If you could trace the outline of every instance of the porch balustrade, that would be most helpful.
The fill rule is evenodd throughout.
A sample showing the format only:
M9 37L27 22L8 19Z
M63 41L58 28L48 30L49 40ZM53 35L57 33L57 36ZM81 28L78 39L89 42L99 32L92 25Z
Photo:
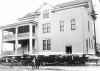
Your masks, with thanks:
M11 34L13 35L4 35L3 37L3 41L8 41L15 40L15 34ZM18 39L22 38L26 38L27 37L28 39L30 34L28 33L21 33L19 34L18 35ZM35 35L35 33L32 33L33 38Z

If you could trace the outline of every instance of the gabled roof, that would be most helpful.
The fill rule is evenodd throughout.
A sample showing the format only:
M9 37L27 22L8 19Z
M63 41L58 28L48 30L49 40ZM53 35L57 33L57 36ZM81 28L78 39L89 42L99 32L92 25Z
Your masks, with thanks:
M51 6L51 7L55 9L58 8L62 8L72 6L82 4L90 2L92 2L92 0L73 0L75 1L65 2L67 3L58 4L54 6L53 6L46 2L43 2L38 9L33 12L31 12L25 15L25 16L19 19L31 17L37 15L36 13L38 12L39 13L38 11L45 5L46 5L46 4Z
M40 14L39 11L43 6L47 4L48 5L52 7L54 9L58 9L71 6L82 4L90 2L92 3L92 1L93 0L74 0L76 1L65 2L67 3L58 4L54 6L53 6L46 2L43 2L38 9L33 12L27 14L23 17L18 19L22 19L23 21L23 18L30 18L31 16L31 18L35 16L35 15L39 15ZM0 29L3 28L11 26L15 26L23 23L23 22L19 22L21 23L9 24L11 25L0 26ZM93 3L91 8L93 9L91 10L94 10L93 5ZM28 21L25 21L24 24L26 22ZM28 22L30 22L29 20Z
M54 6L57 7L61 8L65 7L72 6L85 3L89 2L91 0L74 0L76 1L72 1L60 4Z
M53 6L46 2L43 2L38 9L37 9L33 12L31 12L27 14L23 17L22 18L30 17L36 15L38 13L39 15L39 12L38 12L44 5L48 5L52 7L53 7Z
M35 13L31 12L27 14L23 17L29 17L33 14Z
M33 13L35 12L32 12L27 14L23 17L22 18L18 18L19 21L23 20L28 19L34 18L36 15L40 15L40 13L39 12Z

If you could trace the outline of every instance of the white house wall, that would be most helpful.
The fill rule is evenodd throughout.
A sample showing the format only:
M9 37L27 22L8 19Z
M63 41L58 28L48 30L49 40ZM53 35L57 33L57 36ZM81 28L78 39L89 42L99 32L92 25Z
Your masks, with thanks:
M85 7L78 7L64 10L53 12L51 12L51 9L54 9L48 4L47 4L45 5L39 10L38 10L41 14L36 18L32 20L34 20L39 24L35 25L35 38L36 36L35 43L35 48L37 53L42 54L66 54L65 47L71 45L72 47L72 54L85 54L87 53L86 50L87 52L86 48L87 50L86 43L86 39L88 39L88 41L90 37L90 40L93 40L94 30L93 31L94 27L92 18L88 15L88 11ZM43 50L43 40L46 39L51 39L51 50ZM51 27L50 27L51 29L50 33L43 33L43 24L45 24L46 23L50 23ZM49 18L45 18L44 20L43 15L43 11L45 10L49 10ZM75 19L75 22L76 30L71 30L71 20L74 19ZM60 31L60 21L64 21L64 31ZM28 46L27 44L23 46L24 51L27 53L28 51ZM89 47L88 48L88 54L94 54L94 49L89 49ZM89 20L90 28L90 33L88 30L88 22ZM88 10L90 11L92 10L90 9ZM94 48L94 43L93 46ZM88 44L89 45L89 41ZM91 41L90 42L91 44Z
M60 11L53 13L50 11L48 12L50 13L49 18L45 19L43 19L43 11L46 10L50 9L49 8L48 9L46 5L42 10L41 8L41 15L39 17L39 22L38 26L39 30L39 50L40 54L43 53L51 54L55 54L56 52L56 54L60 53L65 54L65 46L70 45L72 45L72 54L83 54L84 50L83 49L83 39L82 24L82 18L81 7L77 8L76 8L65 10ZM43 39L51 39L51 50L43 50ZM42 28L42 24L44 24L45 23L51 23L51 32L49 33L41 33L43 32ZM76 30L71 30L71 20L74 19L75 19L76 25ZM64 21L64 31L60 31L60 21ZM44 8L46 7L46 9Z
M92 48L91 40L93 40L93 48L94 48L94 43L93 36L94 32L93 28L94 30L94 25L92 24L94 24L92 19L89 13L89 16L88 13L90 10L89 11L85 8L82 9L83 14L83 18L84 28L84 42L85 52L86 54L86 47L87 49L86 44L86 39L88 39L88 44L89 46L89 37L90 39L90 45ZM94 49L91 49L89 47L88 45L88 50L88 54L94 54ZM88 22L89 20L90 28L90 33L88 30Z

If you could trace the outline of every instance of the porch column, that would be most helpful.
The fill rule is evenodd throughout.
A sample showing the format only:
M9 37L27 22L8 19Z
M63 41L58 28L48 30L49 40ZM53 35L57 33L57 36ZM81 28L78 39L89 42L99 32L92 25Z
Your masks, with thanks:
M1 35L2 33L1 38L1 58L3 55L3 36L4 32L3 34L3 29L1 29Z
M39 50L38 43L38 37L37 39L38 35L38 29L36 25L35 27L35 38L36 36L35 41L35 53L38 54L39 54Z
M14 28L16 29L15 36L16 40L15 38L15 55L17 55L18 43L18 27Z
M29 28L29 53L32 54L32 23L30 23Z

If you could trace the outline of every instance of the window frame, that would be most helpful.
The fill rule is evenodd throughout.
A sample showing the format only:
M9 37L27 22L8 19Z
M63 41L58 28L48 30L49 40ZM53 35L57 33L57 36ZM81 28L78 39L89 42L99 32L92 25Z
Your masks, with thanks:
M43 41L43 50L46 50L47 45L46 44L46 40L44 40ZM45 41L45 44L44 42ZM45 47L44 48L44 46L45 46Z
M86 46L88 49L89 44L88 46L88 39L86 39Z
M93 48L93 40L91 40L92 50Z
M43 26L42 30L43 28L43 33L46 33L46 23L41 26Z
M33 24L32 29L32 33L35 33L35 26Z
M44 18L49 18L49 10L44 10L43 13L43 18L46 19Z
M75 19L72 19L71 22L71 30L76 30L76 26ZM74 29L73 27L74 25ZM74 23L73 24L73 22L74 22Z
M89 37L89 49L91 49L91 42Z
M49 10L46 11L47 18L49 18Z
M43 13L43 18L46 18L46 10L44 10Z
M50 33L51 31L51 24L49 23L47 23L47 33Z
M60 31L64 31L64 21L60 21ZM63 24L62 25L62 23L63 23Z
M88 54L89 47L88 49L89 46L88 39L86 39L86 48L87 46L86 50L87 54Z
M43 50L51 50L51 39L43 39L42 43L43 41Z
M88 20L88 30L90 33L90 24Z
M51 39L48 39L47 42L47 50L51 50Z

